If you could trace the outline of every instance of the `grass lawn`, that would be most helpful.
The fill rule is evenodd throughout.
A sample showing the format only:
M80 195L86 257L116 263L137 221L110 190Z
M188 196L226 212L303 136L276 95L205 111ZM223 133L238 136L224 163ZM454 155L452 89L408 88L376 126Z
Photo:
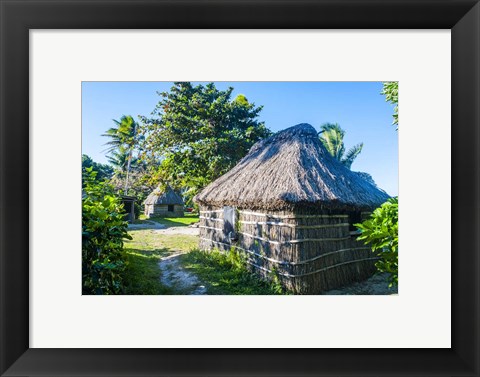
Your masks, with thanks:
M265 282L248 271L238 254L233 253L223 254L218 251L204 252L198 250L198 236L186 234L166 234L160 229L147 229L140 228L128 230L133 240L125 241L124 255L127 262L127 267L123 277L126 288L126 294L143 295L183 294L173 286L164 286L161 277L162 271L159 266L160 259L173 254L182 254L174 268L195 275L205 286L209 295L258 295L283 294L282 290L279 284ZM138 224L151 224L155 222L171 227L183 227L198 221L198 215L189 214L181 218L161 218L139 219L134 222Z
M125 248L148 251L154 251L163 254L160 256L166 256L173 253L186 252L194 248L198 247L198 237L190 235L178 234L162 234L154 229L135 229L128 232L134 239L125 241Z
M155 229L136 229L128 232L134 239L125 241L124 255L127 262L127 267L123 277L126 288L125 294L136 295L146 295L175 294L172 289L161 284L160 277L160 271L158 264L161 258L169 255L188 251L198 246L198 237L189 235L169 235L156 233Z
M132 249L125 249L124 253L127 264L127 268L123 275L123 279L125 284L125 294L132 295L152 295L173 294L170 289L161 284L160 279L160 271L157 264L162 256L162 253L157 251L148 251Z
M152 217L147 219L145 215L140 215L139 219L134 221L134 223L144 223L149 221L153 221L170 227L186 226L190 225L199 221L199 215L197 214L185 213L184 217Z
M247 270L238 255L233 253L225 254L218 251L206 252L194 250L181 256L181 264L188 270L196 274L202 281L206 285L208 294L215 295L264 295L285 294L279 284L266 282L260 279Z

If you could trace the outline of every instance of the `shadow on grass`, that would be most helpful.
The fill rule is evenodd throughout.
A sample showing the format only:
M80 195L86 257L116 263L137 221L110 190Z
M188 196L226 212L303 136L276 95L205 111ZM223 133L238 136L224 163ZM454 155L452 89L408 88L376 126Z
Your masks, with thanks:
M158 264L161 258L172 253L169 249L142 250L141 249L124 249L124 254L127 265L123 277L125 288L125 294L130 295L166 295L174 293L171 288L164 286L161 282L161 273Z
M153 230L164 229L168 228L159 224L143 224L141 225L137 225L129 226L128 229L128 233L133 232L145 230Z
M141 219L137 219L132 222L132 223L128 224L128 232L140 230L157 229L165 229L166 225L160 223L160 222L149 220Z

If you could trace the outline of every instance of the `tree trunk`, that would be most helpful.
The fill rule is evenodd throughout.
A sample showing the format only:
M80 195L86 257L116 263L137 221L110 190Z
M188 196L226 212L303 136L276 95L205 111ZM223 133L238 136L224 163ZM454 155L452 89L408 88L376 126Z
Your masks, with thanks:
M132 151L130 151L127 163L127 168L125 184L124 189L124 195L127 195L128 191L128 187L129 173L131 167Z

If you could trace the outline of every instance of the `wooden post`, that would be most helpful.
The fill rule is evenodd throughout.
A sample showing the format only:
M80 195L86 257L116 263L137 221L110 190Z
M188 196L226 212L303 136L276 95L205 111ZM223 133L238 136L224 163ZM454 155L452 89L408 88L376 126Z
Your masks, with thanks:
M132 223L135 219L135 215L134 208L135 200L132 200L131 203L131 208L130 215L131 221Z

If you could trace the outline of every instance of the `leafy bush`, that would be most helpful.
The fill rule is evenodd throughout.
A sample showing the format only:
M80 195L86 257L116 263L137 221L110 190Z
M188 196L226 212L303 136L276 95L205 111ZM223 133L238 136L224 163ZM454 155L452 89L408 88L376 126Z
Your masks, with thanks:
M378 253L380 258L376 263L377 270L381 272L386 272L390 274L390 286L398 285L398 198L391 198L374 211L370 218L360 224L354 224L360 229L362 233L357 239L363 241L371 246L373 251Z
M144 209L141 204L136 201L135 200L134 207L134 211L135 219L138 219L141 214L144 213Z
M113 189L107 182L96 180L97 172L90 168L86 168L83 177L82 218L82 260L83 294L117 294L122 292L123 288L120 275L126 266L122 258L123 239L131 239L127 232L127 223L124 219L123 205L118 197L114 196Z
M398 131L398 81L393 81L395 82L384 82L381 94L385 96L385 100L390 103L394 105L393 123L392 124L396 126Z
M83 154L82 155L82 173L86 173L85 172L87 168L92 168L92 170L97 172L95 179L101 181L111 178L113 174L113 170L109 165L103 164L98 163L92 160L92 158L87 155Z

